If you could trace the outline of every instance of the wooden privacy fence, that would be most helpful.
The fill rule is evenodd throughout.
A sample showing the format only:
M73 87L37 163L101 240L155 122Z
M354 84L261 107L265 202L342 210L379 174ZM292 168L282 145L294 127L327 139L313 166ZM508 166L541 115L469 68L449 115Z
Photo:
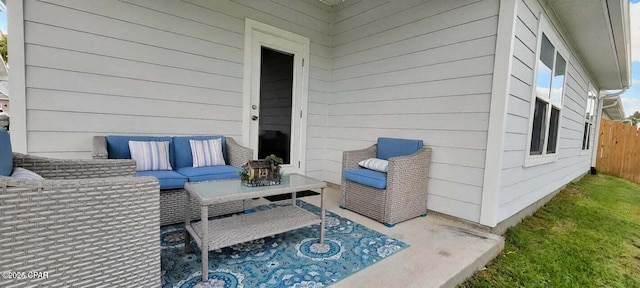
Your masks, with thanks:
M600 172L612 174L625 179L638 183L640 183L640 136L637 128L634 126L604 119L601 119L597 150L596 168Z

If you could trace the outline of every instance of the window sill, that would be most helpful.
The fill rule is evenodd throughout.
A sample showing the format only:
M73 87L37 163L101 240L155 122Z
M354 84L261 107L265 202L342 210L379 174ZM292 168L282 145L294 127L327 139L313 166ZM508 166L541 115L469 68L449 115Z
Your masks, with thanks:
M553 154L549 155L546 155L526 156L525 161L523 167L531 167L546 164L555 162L558 159L557 154Z

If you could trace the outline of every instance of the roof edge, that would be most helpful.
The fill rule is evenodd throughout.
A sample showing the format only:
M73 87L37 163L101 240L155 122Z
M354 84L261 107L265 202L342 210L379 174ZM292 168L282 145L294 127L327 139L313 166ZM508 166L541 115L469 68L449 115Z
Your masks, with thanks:
M631 46L630 25L629 2L625 0L605 0L603 3L607 12L610 23L610 30L612 34L613 45L615 50L618 63L618 67L620 75L621 84L620 88L629 87L631 84Z
M626 117L622 100L620 96L610 98L606 99L607 100L611 100L615 101L615 106L611 107L603 107L603 110L606 110L611 111L608 109L614 109L620 116L620 118L613 119L615 118L613 116L611 120L621 121L625 119ZM612 116L612 113L607 112L608 115ZM608 104L611 105L613 104Z

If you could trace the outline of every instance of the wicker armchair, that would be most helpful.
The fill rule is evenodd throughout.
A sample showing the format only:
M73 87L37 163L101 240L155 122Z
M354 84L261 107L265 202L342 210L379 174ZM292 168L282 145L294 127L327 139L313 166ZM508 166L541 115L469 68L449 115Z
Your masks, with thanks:
M0 176L0 267L4 277L0 277L0 287L158 287L160 283L159 183L156 178L148 177L140 178L132 177L135 173L135 162L131 160L58 160L13 153L13 166L29 169L47 180L18 179L4 176ZM47 278L29 278L29 272L47 272ZM21 274L10 275L4 272L24 272L24 279L9 279Z
M425 216L427 212L427 190L428 172L431 154L431 148L422 147L422 143L420 140L420 148L414 153L408 155L389 157L388 170L386 174L386 187L382 189L348 180L342 176L341 191L341 208L347 209L366 216L382 223L389 227L393 227L397 223L419 216ZM378 143L362 150L348 151L343 152L343 160L342 171L359 170L359 161L378 157ZM400 139L380 138L391 140L402 140Z
M184 194L186 191L181 187L176 189L167 189L160 190L160 224L161 226L179 223L184 223L185 219L184 210ZM232 137L225 137L226 142L226 159L228 159L229 164L236 167L240 167L253 159L253 150L239 145ZM246 211L252 208L250 199L249 201L233 201L225 203L211 205L209 209L209 217L217 216ZM93 142L93 159L109 159L106 136L94 136ZM193 220L200 219L200 207L195 199L192 199L190 213ZM135 166L133 172L135 176Z

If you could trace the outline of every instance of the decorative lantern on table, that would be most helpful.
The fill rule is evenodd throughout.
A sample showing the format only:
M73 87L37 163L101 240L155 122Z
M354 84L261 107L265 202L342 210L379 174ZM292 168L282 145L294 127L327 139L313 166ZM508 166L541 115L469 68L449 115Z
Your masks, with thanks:
M275 185L281 183L280 167L279 165L283 163L282 159L272 154L264 159L258 160L252 160L243 166L244 171L240 172L242 183L247 186L253 187Z

